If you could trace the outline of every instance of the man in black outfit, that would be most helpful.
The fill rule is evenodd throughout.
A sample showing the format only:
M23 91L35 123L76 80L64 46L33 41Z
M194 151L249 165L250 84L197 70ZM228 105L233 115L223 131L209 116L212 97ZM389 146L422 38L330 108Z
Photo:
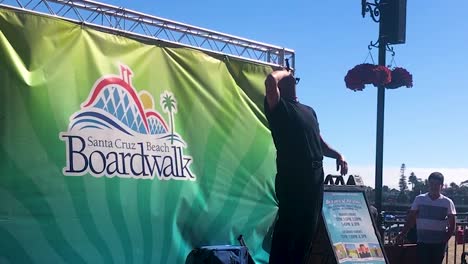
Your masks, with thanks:
M324 175L322 165L323 156L336 159L337 170L341 169L341 174L345 175L348 169L347 164L342 155L330 147L321 137L317 117L314 110L310 107L299 103L296 96L296 81L291 71L281 70L275 71L268 75L265 81L266 93L264 108L277 152L276 162L277 166L277 173L275 183L276 196L279 202L278 220L274 229L269 263L293 264L300 263L307 263L312 244L317 228L322 208Z

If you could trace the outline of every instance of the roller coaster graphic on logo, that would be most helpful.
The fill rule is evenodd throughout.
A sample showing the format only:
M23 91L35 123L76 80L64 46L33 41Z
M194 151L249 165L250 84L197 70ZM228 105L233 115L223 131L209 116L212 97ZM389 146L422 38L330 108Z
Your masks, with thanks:
M164 112L169 116L170 122L169 126L160 113L156 112L153 96L147 91L136 92L131 80L133 73L127 66L120 65L120 76L108 75L97 80L92 88L88 97L77 112L70 117L68 131L60 133L59 137L66 144L66 165L63 169L63 174L67 176L80 176L88 174L96 177L100 176L143 179L176 180L195 180L197 176L189 169L194 158L183 154L188 144L175 132L174 123L174 116L177 112L177 102L172 92L164 91L160 96L160 104Z

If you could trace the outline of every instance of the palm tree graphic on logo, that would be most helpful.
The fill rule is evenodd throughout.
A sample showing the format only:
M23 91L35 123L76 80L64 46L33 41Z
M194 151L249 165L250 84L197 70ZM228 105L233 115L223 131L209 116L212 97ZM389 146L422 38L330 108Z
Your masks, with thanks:
M177 113L177 103L175 99L174 100L174 95L170 92L166 91L160 95L160 103L163 108L164 112L169 114L170 120L171 134L170 136L171 140L171 144L173 144L174 136L174 128L173 117L174 113Z

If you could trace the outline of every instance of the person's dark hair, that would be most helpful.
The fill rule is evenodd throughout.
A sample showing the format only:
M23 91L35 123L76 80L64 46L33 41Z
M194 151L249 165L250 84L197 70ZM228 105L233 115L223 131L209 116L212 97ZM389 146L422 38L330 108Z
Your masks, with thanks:
M444 182L444 177L442 173L438 172L434 172L429 175L428 180L432 180L430 179L436 180L440 182L442 185Z

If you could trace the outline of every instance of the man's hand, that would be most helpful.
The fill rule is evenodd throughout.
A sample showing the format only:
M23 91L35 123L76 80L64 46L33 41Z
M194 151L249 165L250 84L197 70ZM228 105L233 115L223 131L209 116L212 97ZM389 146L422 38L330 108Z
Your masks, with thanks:
M405 239L406 236L407 235L402 232L400 232L395 239L395 243L398 245L402 245Z
M336 159L336 169L337 171L340 170L340 174L342 175L346 175L348 172L348 165L346 161L343 156L340 156L340 157Z

